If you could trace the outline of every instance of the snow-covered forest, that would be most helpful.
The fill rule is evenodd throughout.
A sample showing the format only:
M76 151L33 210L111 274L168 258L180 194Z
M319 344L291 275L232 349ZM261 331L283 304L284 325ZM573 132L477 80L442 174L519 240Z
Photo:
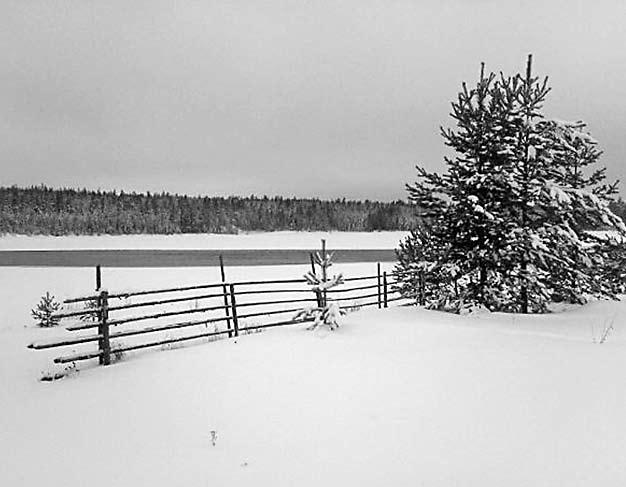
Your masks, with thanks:
M213 197L190 196L165 193L154 194L117 191L101 191L49 188L44 185L29 188L0 187L0 233L39 235L158 234L203 233L235 233L249 231L284 231L288 230L325 231L359 231L406 230L410 227L413 214L411 207L404 201L387 202L338 199L331 200L273 197Z

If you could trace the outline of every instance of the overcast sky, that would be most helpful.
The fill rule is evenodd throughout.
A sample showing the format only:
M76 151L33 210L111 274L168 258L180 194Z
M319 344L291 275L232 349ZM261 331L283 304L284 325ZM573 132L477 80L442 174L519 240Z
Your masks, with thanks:
M534 53L536 73L550 76L553 90L545 111L560 119L584 119L605 152L603 160L611 177L626 180L626 11L624 0L563 1L449 0L236 1L80 0L0 0L0 185L40 184L108 189L166 191L196 194L255 194L383 199L404 198L404 183L413 179L415 163L440 170L445 149L438 128L451 123L449 106L463 80L476 81L481 60L491 69L511 73L523 69L527 53Z

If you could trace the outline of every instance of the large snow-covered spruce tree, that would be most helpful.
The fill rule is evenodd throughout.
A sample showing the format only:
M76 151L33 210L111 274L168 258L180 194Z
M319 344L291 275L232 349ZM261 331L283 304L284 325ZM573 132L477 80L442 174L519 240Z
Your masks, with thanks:
M409 247L417 248L430 257L419 262L425 273L430 304L439 308L460 310L466 303L476 303L503 299L496 295L498 287L492 281L498 278L499 254L506 244L501 229L507 222L503 219L502 202L510 191L510 159L503 148L513 136L509 131L507 102L499 80L492 74L485 76L483 65L478 83L471 89L464 83L456 101L452 103L452 116L457 126L456 130L441 129L446 144L458 154L455 158L446 158L447 172L442 175L428 172L418 166L418 182L407 186L410 200L421 210L420 216L429 222L428 228L423 228L412 234L399 250L400 265L397 270L406 287L414 278L415 265L407 267L405 255Z
M451 110L456 129L441 129L445 143L456 152L456 157L446 159L446 171L442 174L430 173L418 166L418 181L407 187L410 201L415 204L424 223L400 245L396 271L406 296L418 295L416 273L426 272L429 277L421 279L420 292L426 294L428 306L460 312L467 307L483 306L493 310L542 312L553 299L581 302L589 295L615 296L614 286L602 279L600 269L606 274L605 243L592 243L587 230L600 227L624 230L624 224L608 208L609 197L615 192L615 185L605 185L603 169L595 169L589 177L583 171L597 162L600 154L593 139L584 130L584 124L546 120L542 112L543 104L550 90L547 78L541 79L532 75L532 59L530 55L525 73L509 77L485 74L483 65L478 83L471 90L464 84Z

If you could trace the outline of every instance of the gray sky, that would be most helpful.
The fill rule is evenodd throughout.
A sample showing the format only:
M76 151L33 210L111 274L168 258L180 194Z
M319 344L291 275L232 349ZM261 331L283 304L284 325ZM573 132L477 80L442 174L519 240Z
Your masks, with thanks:
M584 119L605 152L603 160L611 177L626 180L626 7L623 0L547 1L468 0L378 1L359 0L327 1L182 1L0 0L0 185L44 183L55 186L182 192L193 194L254 194L385 199L404 197L404 183L413 179L415 163L440 170L445 149L438 126L450 124L449 105L464 79L474 83L482 60L490 70L522 71L527 53L534 53L536 73L550 76L553 89L546 112L560 119Z

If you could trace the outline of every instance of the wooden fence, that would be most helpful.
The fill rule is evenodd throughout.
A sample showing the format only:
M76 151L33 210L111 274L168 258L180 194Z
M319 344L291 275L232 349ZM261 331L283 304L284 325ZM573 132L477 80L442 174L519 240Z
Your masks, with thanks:
M308 320L281 319L274 321L266 321L268 317L293 315L304 307L320 305L320 294L314 294L304 279L289 279L228 282L225 278L223 262L220 262L222 270L222 282L216 283L119 293L112 293L102 289L99 266L96 273L97 293L64 300L65 308L77 307L55 314L56 318L74 321L65 329L75 333L72 337L32 343L29 348L37 350L95 344L97 349L79 351L57 357L54 362L60 364L95 359L102 365L109 365L114 357L124 352L219 336L237 337L241 334L273 327L303 323ZM378 274L346 278L343 285L327 291L328 299L338 303L342 309L352 309L367 306L387 307L389 303L402 299L392 277L383 272L377 264ZM162 336L173 330L186 330L188 334L180 336ZM149 326L126 329L125 324L149 322ZM183 309L171 309L189 303L196 306ZM135 341L130 344L120 342L131 337ZM152 339L142 340L143 335L152 335ZM250 323L250 319L262 320ZM212 331L208 324L215 325ZM219 330L217 324L224 327Z

